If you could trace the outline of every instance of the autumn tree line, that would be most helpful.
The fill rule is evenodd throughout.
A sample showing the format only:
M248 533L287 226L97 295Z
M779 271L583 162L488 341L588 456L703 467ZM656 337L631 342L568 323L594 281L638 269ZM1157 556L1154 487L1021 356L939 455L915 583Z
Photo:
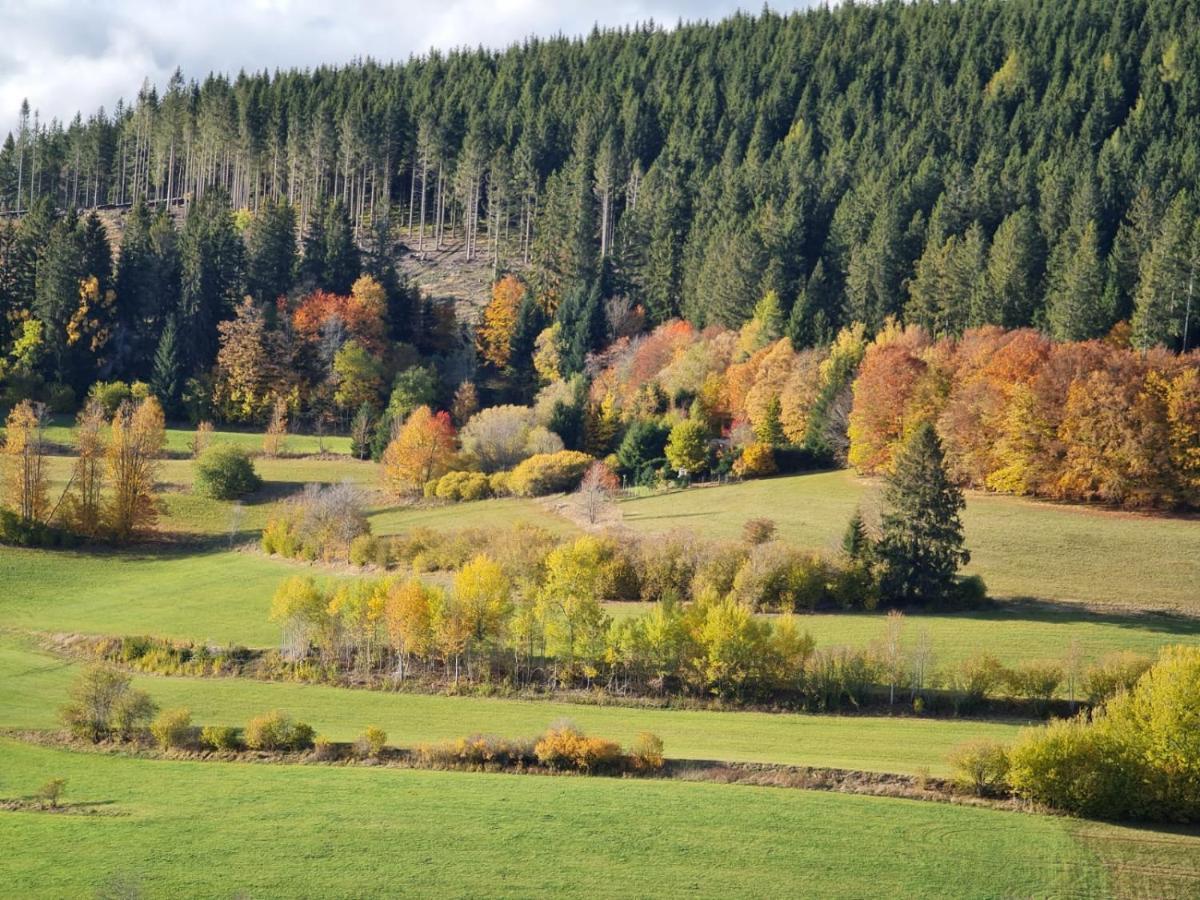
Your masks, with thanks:
M195 204L218 192L250 212L285 204L302 235L328 228L325 209L336 203L359 244L385 229L419 255L455 246L501 270L519 267L549 308L577 293L630 298L653 326L680 316L697 326L739 327L769 290L777 293L797 347L824 344L856 320L873 336L890 315L940 338L985 325L1032 326L1068 342L1102 337L1118 321L1129 321L1134 347L1185 350L1195 345L1195 274L1198 256L1198 11L1187 0L972 0L963 3L849 4L782 15L770 11L665 30L651 24L592 33L583 39L531 39L503 50L455 50L385 66L368 60L338 68L171 79L162 89L147 84L133 101L64 122L42 122L26 108L0 150L0 208L26 215L43 203L70 209L135 202ZM178 322L179 334L213 345L214 322L197 335Z

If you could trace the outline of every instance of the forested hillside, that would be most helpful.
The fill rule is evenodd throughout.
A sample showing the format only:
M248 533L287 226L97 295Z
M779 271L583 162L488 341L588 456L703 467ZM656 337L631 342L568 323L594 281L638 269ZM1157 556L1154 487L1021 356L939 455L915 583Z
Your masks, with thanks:
M0 151L0 209L23 214L47 201L58 208L189 200L226 193L236 211L287 201L283 224L323 247L331 200L359 244L400 239L419 255L454 239L467 257L525 271L539 299L551 309L577 285L598 285L584 295L629 297L654 325L679 315L696 324L740 325L765 293L777 292L796 346L827 343L841 326L858 320L874 333L891 314L945 336L985 323L1036 326L1065 341L1104 335L1117 321L1130 321L1134 346L1194 346L1193 296L1200 241L1195 191L1200 170L1200 8L1189 0L967 0L957 3L895 3L732 18L716 24L595 32L583 40L535 38L506 50L441 53L390 66L365 61L337 68L172 80L161 92L148 84L135 100L58 124L26 114ZM52 224L45 211L0 234L0 300L10 321L52 290L35 284L31 254L50 255ZM187 309L148 310L157 323L171 319L196 342L195 362L211 360L218 322L248 286L256 297L292 284L241 272L218 292L228 300L202 323L187 321ZM130 304L117 274L115 305ZM177 290L165 290L155 302L176 303ZM583 343L604 340L598 328Z

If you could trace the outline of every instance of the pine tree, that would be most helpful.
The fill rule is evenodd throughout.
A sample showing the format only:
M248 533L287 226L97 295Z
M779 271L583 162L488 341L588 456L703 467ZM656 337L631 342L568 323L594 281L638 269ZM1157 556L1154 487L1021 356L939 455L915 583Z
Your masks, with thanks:
M1057 268L1051 272L1052 285L1047 298L1047 318L1051 333L1057 340L1068 341L1085 340L1103 335L1111 324L1111 315L1105 308L1103 267L1100 258L1095 221L1088 221L1075 243L1070 236L1064 239L1066 243L1056 256Z
M181 290L179 318L176 324L182 338L179 356L186 374L209 366L215 358L218 343L217 324L230 316L242 296L243 278L243 244L235 229L227 197L219 192L209 192L189 208L180 241L181 273Z
M898 605L944 603L953 597L958 569L969 562L970 556L964 545L960 514L965 505L961 490L949 480L941 443L932 425L926 422L916 428L896 458L894 472L889 476L884 498L886 506L877 551L883 567L882 590L884 598Z

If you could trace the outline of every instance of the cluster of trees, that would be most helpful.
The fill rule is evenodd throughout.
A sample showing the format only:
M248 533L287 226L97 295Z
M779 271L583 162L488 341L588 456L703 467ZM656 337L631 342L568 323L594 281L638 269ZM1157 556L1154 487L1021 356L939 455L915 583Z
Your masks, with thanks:
M457 343L452 307L421 299L395 271L393 244L385 224L357 244L344 209L333 203L301 235L294 211L285 201L234 211L224 193L215 192L190 205L179 229L167 210L153 214L139 200L124 219L119 251L114 255L107 228L98 215L59 214L43 200L18 221L0 222L0 382L6 404L37 398L69 412L94 383L104 381L148 383L169 414L238 422L264 422L278 399L317 422L345 422L364 401L377 405L393 374L416 364L422 354L447 354Z
M957 749L951 759L962 779L980 793L1010 790L1015 794L1072 813L1096 818L1145 820L1188 823L1200 821L1200 735L1197 718L1200 707L1200 649L1176 645L1163 649L1158 661L1092 708L1069 720L1054 720L1045 726L1027 729L1012 747L979 741Z
M5 505L0 534L5 540L20 543L46 544L58 541L58 528L80 538L125 541L153 527L158 515L156 488L159 461L166 441L162 407L153 396L145 396L140 402L122 401L110 420L102 403L93 398L79 414L75 428L76 456L68 484L54 505L50 504L46 460L49 449L45 434L47 415L45 407L26 400L14 407L7 418L2 455Z
M889 472L897 450L920 423L934 422L944 444L949 472L956 482L977 487L1070 500L1095 500L1131 506L1195 506L1200 504L1200 355L1179 356L1162 350L1136 352L1118 340L1057 343L1030 329L1007 331L990 327L967 331L961 339L932 341L922 328L885 328L867 348L853 390L853 406L849 415L849 462L867 472Z
M783 15L768 11L665 31L652 25L592 33L585 39L531 39L502 51L460 50L386 66L367 61L339 68L171 80L161 93L147 84L133 102L64 123L42 123L26 108L0 151L0 207L25 212L45 197L61 207L205 197L220 189L250 210L286 200L306 233L331 199L343 205L358 237L387 217L401 224L418 254L452 240L497 267L528 263L538 293L554 305L598 285L604 296L629 295L654 324L682 315L696 324L740 325L766 290L776 290L802 344L827 341L841 325L862 320L873 333L889 315L903 315L940 335L983 324L1044 326L1061 339L1100 337L1117 320L1133 318L1139 346L1188 344L1190 283L1197 256L1197 11L1187 0L1093 0L1077 2L973 0L964 4L850 4Z

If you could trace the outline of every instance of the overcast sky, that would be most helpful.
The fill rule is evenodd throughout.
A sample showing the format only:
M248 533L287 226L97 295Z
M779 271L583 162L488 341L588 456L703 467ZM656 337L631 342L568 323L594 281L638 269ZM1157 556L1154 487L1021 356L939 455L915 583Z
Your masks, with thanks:
M178 65L190 79L213 71L230 72L343 63L360 56L399 61L433 47L505 46L528 35L584 34L595 24L614 26L650 20L669 26L680 20L718 19L740 8L761 9L761 0L605 0L591 3L557 0L336 0L211 0L207 2L151 0L0 0L0 136L14 127L20 102L25 97L44 117L68 120L78 109L87 114L102 105L110 110L119 97L132 98L146 77L160 87ZM780 10L810 5L812 0L776 0L769 5Z

